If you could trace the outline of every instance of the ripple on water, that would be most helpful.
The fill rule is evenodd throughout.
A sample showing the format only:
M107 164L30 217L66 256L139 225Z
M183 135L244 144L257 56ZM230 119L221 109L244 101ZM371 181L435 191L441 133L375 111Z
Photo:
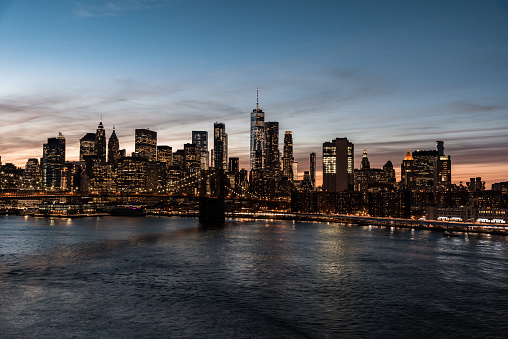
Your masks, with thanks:
M106 218L49 224L32 219L9 218L10 224L2 224L2 231L11 245L0 248L0 331L4 337L168 337L264 337L268 338L375 337L456 337L501 336L507 333L504 310L507 303L508 247L506 238L470 235L450 241L438 233L369 227L343 227L339 224L295 223L288 221L231 221L221 230L200 230L196 220L171 218ZM12 246L16 241L23 245L18 249Z

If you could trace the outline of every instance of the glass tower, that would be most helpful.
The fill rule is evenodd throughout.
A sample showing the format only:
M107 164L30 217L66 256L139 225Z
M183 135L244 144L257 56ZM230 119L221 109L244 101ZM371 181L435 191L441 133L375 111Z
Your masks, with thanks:
M257 92L257 102L256 109L253 110L251 114L250 142L250 167L251 171L256 170L260 170L264 168L265 150L265 131L264 112L259 108L258 91ZM255 158L261 156L260 161L256 161ZM262 168L256 168L260 166Z

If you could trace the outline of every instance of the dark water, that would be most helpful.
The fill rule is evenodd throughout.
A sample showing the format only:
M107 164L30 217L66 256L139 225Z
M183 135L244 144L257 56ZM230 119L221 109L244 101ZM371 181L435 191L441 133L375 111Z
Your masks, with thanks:
M201 230L196 219L161 218L118 218L112 217L60 220L8 217L0 218L0 337L5 338L80 338L188 337L205 338L347 338L364 337L467 338L508 336L508 239L504 237L471 234L449 239L437 232L287 221L245 220L228 221L223 230Z

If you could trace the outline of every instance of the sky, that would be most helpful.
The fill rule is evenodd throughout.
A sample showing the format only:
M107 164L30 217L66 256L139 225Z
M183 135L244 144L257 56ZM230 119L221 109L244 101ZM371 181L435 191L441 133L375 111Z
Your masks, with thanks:
M249 169L249 141L250 113L256 106L256 86L259 86L259 103L267 121L279 121L281 151L284 131L292 131L300 178L309 167L309 153L315 152L320 172L323 142L346 136L355 146L355 165L358 169L365 147L372 167L380 168L390 159L399 177L401 163L407 151L435 149L435 140L444 140L445 153L452 158L452 182L456 183L480 176L488 184L508 180L508 1L309 1L113 0L109 1L89 0L3 0L0 5L0 155L3 162L24 166L28 158L41 158L43 143L60 132L66 137L68 161L79 159L79 139L89 132L95 132L101 117L109 138L114 125L122 148L134 152L134 128L149 128L158 132L158 144L172 146L174 151L191 141L191 130L207 130L211 138L214 122L224 122L229 138L229 156L239 156L241 167Z

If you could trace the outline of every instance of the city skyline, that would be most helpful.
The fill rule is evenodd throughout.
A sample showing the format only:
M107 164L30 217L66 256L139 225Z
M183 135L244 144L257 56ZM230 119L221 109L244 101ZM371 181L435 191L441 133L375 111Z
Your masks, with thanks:
M400 165L408 149L434 150L435 140L445 140L447 155L451 155L453 184L479 176L489 185L506 180L508 147L508 70L505 64L508 47L506 43L508 5L494 1L486 4L457 2L414 4L400 2L370 3L324 2L318 7L305 2L238 4L231 6L225 3L144 1L72 2L57 1L47 4L11 1L0 5L0 40L6 49L0 58L4 81L0 88L0 110L4 123L1 128L0 153L3 162L24 166L28 158L41 158L44 141L62 132L67 141L66 159L79 160L79 139L96 128L101 115L108 139L115 127L121 147L134 152L134 129L149 128L157 132L158 144L180 149L190 141L192 130L208 131L211 136L214 121L224 121L228 135L229 157L240 157L240 167L249 169L249 115L256 106L255 87L259 85L259 108L265 112L266 120L279 122L279 140L287 130L293 133L294 152L300 179L309 166L309 153L317 153L318 183L321 179L321 144L343 136L356 145L355 163L360 164L362 150L366 147L372 167L381 168L386 161L391 160L400 179Z

